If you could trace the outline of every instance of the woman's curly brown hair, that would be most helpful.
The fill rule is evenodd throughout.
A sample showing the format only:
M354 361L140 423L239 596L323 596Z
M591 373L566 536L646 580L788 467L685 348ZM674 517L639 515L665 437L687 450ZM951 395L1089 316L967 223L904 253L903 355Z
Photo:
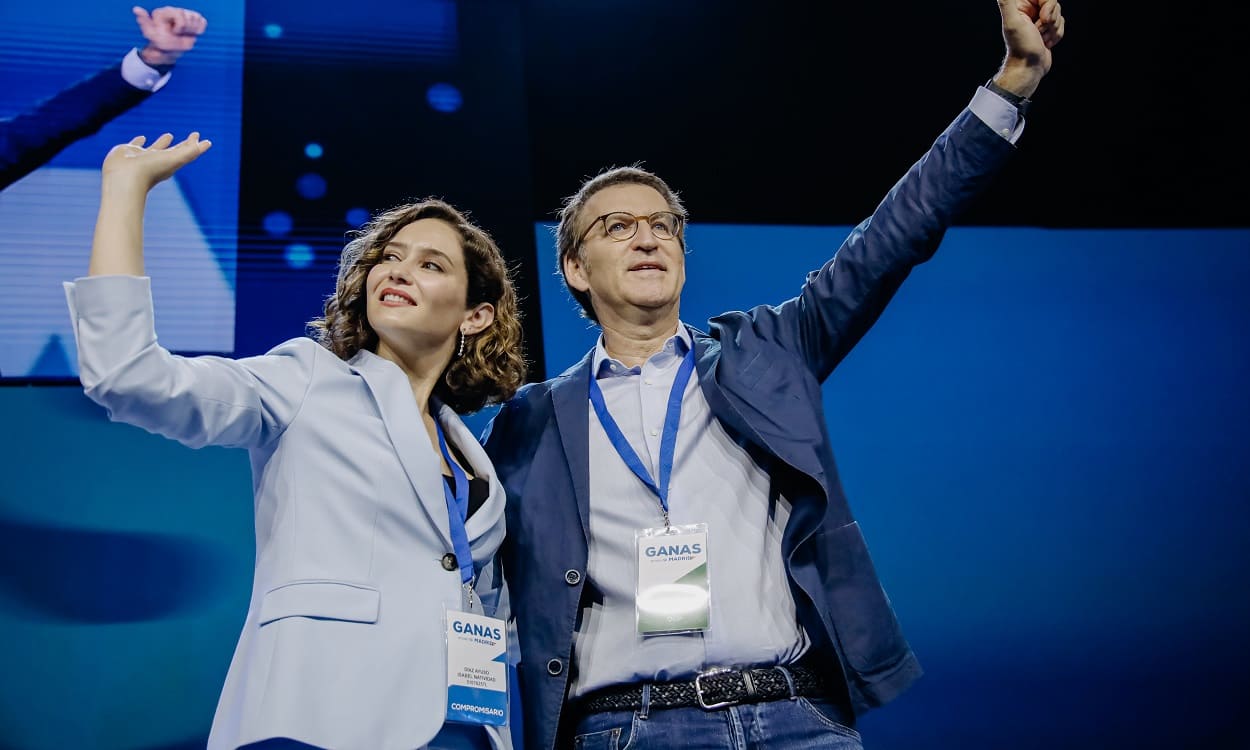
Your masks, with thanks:
M470 222L464 214L442 200L432 199L401 205L374 216L363 228L355 232L341 253L335 293L325 300L324 316L309 322L310 335L339 357L347 361L361 350L376 351L379 339L367 320L367 275L381 260L384 248L404 226L421 219L440 219L455 229L463 245L468 281L466 309L484 302L494 305L494 321L484 331L466 339L464 355L452 358L435 387L433 395L462 415L472 413L489 404L508 400L524 381L526 372L519 310L511 273L497 245L486 231Z

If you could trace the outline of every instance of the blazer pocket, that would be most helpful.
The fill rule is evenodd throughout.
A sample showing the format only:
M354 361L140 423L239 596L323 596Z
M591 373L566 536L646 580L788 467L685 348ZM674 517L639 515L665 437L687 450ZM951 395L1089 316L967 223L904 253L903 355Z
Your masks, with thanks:
M821 563L821 574L828 598L826 605L848 664L861 675L871 675L894 668L910 651L892 606L876 573L858 522L852 522L840 527L819 530L813 539L818 546Z
M776 361L775 357L766 356L764 352L757 351L746 366L740 370L737 378L739 383L746 388L755 390L766 375L775 375L774 366Z
M377 621L380 608L380 592L374 587L354 583L326 580L303 580L283 584L268 591L262 601L259 614L259 626L287 617L304 617L364 623L373 623Z

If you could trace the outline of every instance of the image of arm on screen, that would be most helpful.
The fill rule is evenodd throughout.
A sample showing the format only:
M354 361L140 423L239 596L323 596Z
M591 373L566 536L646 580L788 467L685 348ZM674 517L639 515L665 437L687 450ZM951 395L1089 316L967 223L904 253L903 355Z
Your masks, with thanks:
M158 344L149 278L144 277L143 220L148 191L206 152L211 144L194 133L177 145L167 133L145 148L142 136L112 149L103 164L101 199L87 276L66 284L84 391L114 419L195 447L214 445L247 449L253 473L256 549L252 596L210 732L208 748L233 748L281 737L324 748L508 747L507 597L492 564L503 535L503 490L483 449L459 416L511 397L526 375L516 296L505 261L490 235L437 199L405 204L377 214L344 247L333 292L307 336L289 340L261 355L243 358L175 356Z
M67 146L96 132L108 122L143 101L165 85L171 77L171 69L184 54L192 49L207 27L207 19L197 11L174 7L161 7L150 12L137 6L132 10L145 42L144 47L133 49L118 62L83 79L11 118L0 119L0 190L46 163Z

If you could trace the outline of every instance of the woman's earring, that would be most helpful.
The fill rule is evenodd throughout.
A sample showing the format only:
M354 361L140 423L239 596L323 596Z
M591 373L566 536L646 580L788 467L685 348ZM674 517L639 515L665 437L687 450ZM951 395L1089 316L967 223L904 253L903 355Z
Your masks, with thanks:
M460 339L459 346L457 354L457 358L463 357L465 349L465 341L466 337L463 331L460 331Z

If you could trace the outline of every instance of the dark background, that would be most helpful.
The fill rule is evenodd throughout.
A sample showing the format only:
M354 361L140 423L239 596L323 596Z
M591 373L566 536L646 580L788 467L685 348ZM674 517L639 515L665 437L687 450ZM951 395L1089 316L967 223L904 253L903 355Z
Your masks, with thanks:
M258 33L266 19L311 12L305 3L249 3L242 175L238 355L263 351L286 335L296 335L316 310L305 304L277 305L262 270L277 267L299 289L326 292L343 227L332 223L312 237L329 251L295 279L269 260L281 254L257 229L275 194L286 192L299 166L278 160L276 144L314 136L327 147L328 197L305 208L313 225L353 204L378 209L407 198L437 195L471 209L518 265L533 378L545 376L536 277L554 270L535 267L532 221L548 221L583 179L611 166L642 162L680 191L695 222L834 225L858 223L996 68L1003 53L998 13L993 3L940 4L492 1L459 4L460 56L448 69L415 72L392 45L335 48L338 54L292 56L290 35L275 42ZM1236 227L1247 225L1242 179L1248 153L1232 110L1241 83L1233 59L1237 32L1219 10L1073 3L1065 9L1069 33L1055 51L1055 66L1037 92L1018 156L960 224L1065 228ZM465 91L465 107L453 115L432 115L421 94L443 72ZM252 324L261 312L277 329Z
M644 159L688 196L695 218L713 222L854 223L869 213L877 200L968 99L973 87L993 75L1002 54L997 10L992 3L729 3L608 3L538 2L525 4L527 84L538 207L547 207L604 164ZM1247 150L1231 106L1245 88L1232 57L1244 40L1218 9L1202 4L1180 6L1072 2L1063 6L1069 33L1055 51L1055 67L1039 88L1018 159L992 192L964 219L964 223L1073 227L1245 226L1244 192L1236 186L1247 165ZM636 92L619 108L595 95L604 89Z

